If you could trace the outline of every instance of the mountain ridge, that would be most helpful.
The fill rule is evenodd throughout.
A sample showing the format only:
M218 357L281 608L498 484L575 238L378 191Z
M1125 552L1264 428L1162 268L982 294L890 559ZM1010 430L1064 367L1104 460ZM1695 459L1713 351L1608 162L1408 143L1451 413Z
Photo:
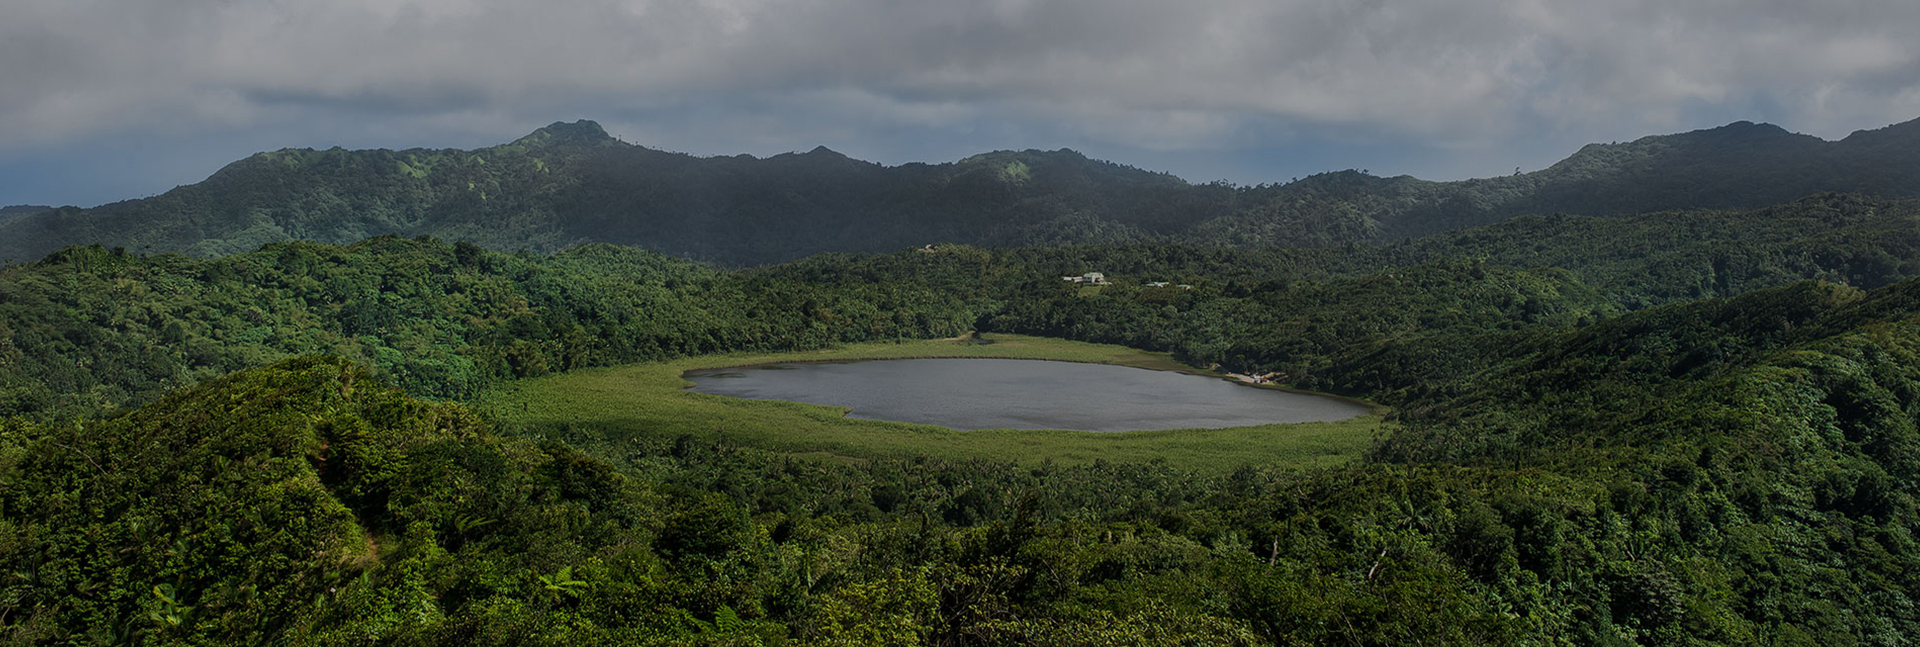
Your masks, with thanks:
M197 182L154 197L87 208L63 207L0 219L0 260L31 261L65 245L94 243L146 251L214 255L243 251L284 239L346 244L372 235L434 236L506 250L551 251L592 241L631 245L728 265L758 265L824 252L876 252L940 241L996 246L1084 243L1182 242L1202 245L1307 247L1379 242L1487 224L1523 214L1621 215L1691 208L1753 208L1829 191L1899 198L1920 195L1920 120L1856 133L1836 142L1749 122L1611 144L1589 144L1547 169L1510 176L1439 182L1404 176L1383 178L1352 170L1322 173L1288 183L1247 186L1190 183L1175 176L1091 158L1070 149L986 152L951 162L880 165L819 146L804 153L702 157L621 142L593 120L552 123L505 144L477 149L284 149L248 156Z

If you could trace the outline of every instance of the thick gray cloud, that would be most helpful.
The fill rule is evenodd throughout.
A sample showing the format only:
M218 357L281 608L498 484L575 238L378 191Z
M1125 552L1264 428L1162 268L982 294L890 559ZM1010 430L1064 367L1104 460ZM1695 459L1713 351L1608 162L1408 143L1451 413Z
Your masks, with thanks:
M806 147L835 133L856 148L880 131L994 142L1029 137L1151 151L1243 150L1332 137L1466 151L1495 149L1517 139L1587 142L1757 118L1826 137L1920 117L1920 4L1904 0L1755 1L1371 0L593 0L535 3L494 0L151 0L0 0L0 150L40 149L125 133L197 133L246 128L301 128L348 143L406 131L500 137L559 116L599 117L618 123L630 139L696 148L751 145Z

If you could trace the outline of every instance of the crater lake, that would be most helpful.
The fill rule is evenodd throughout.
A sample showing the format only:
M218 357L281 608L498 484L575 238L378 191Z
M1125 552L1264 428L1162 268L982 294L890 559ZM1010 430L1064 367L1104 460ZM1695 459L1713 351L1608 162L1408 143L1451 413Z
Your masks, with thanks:
M1366 406L1336 397L1261 388L1216 377L1113 365L1021 359L906 359L816 363L785 363L690 371L682 376L700 393L750 399L791 401L850 408L849 417L936 425L956 429L1055 429L1109 432L1225 427L1342 420L1370 413Z

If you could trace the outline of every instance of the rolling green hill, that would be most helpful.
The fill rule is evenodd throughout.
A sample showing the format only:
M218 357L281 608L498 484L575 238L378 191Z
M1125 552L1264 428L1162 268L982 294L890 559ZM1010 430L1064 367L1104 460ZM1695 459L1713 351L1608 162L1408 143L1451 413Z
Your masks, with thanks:
M1172 176L1094 160L1071 151L999 151L944 164L876 165L823 149L759 159L747 156L699 158L622 143L591 122L556 123L508 144L475 150L279 150L237 161L202 182L152 197L89 208L65 207L0 219L0 259L28 262L69 244L99 244L143 253L175 251L201 256L246 252L266 243L297 240L346 245L373 235L432 236L503 250L553 251L593 241L629 245L732 266L779 262L827 251L874 252L940 242L993 246L1172 242L1210 246L1322 246L1385 241L1481 225L1524 214L1619 215L1663 210L1753 208L1832 190L1887 197L1920 196L1920 125L1911 122L1828 142L1745 121L1714 129L1587 147L1549 169L1506 177L1450 182L1375 177L1356 171L1325 173L1293 182L1246 187L1188 183Z

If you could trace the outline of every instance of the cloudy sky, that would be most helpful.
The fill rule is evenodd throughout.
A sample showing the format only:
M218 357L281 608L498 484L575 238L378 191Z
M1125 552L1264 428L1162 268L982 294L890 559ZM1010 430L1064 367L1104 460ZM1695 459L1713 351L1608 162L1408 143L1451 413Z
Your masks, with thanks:
M554 120L595 119L627 142L703 155L780 153L822 146L878 162L946 161L997 148L1064 148L1197 181L1269 182L1338 168L1451 180L1544 167L1582 145L1753 120L1831 139L1920 116L1920 3L1902 0L1070 0L235 0L0 0L0 204L93 204L163 192L256 151L290 147L476 147L507 141Z

